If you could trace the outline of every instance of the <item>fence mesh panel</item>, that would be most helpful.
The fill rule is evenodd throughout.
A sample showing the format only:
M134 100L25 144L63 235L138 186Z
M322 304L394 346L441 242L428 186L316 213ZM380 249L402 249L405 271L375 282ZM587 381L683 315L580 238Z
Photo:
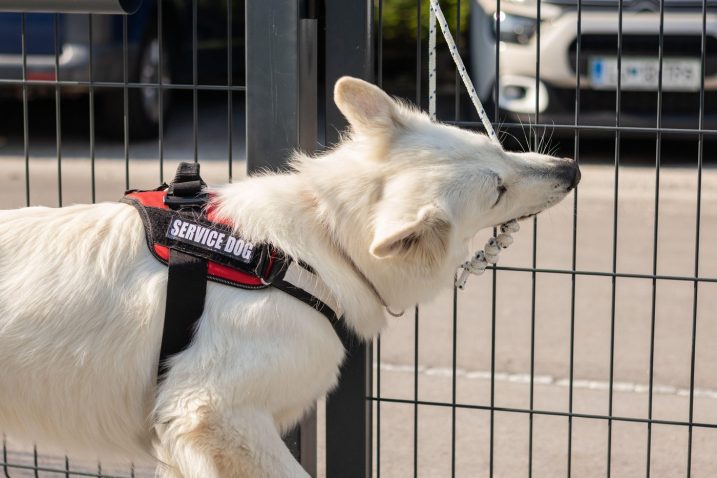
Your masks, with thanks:
M374 343L373 420L373 476L712 476L715 472L717 378L714 373L716 253L700 244L717 238L713 213L717 180L708 159L713 152L716 19L713 1L568 1L453 0L442 2L462 53L507 145L539 148L547 144L582 163L584 183L556 209L524 223L515 243L485 275L471 278L465 292L449 291L398 320ZM236 163L244 160L244 1L188 2L146 1L142 11L132 16L64 14L0 14L3 55L13 67L0 69L3 178L0 199L3 208L116 200L128 188L155 188L181 160L203 160L203 175L216 184L244 174ZM427 106L427 0L375 0L376 80L390 92ZM89 464L16 446L10 436L3 443L3 476L146 476L149 468ZM438 119L480 130L445 47L438 38ZM638 89L624 75L648 61L657 72L656 87ZM675 70L699 73L687 89L674 86ZM596 89L595 68L615 69L613 82ZM564 32L573 32L563 51L552 47ZM509 106L521 94L528 95L522 107ZM556 70L570 73L557 79Z
M708 412L717 397L709 353L714 336L711 307L714 256L699 244L712 234L704 198L714 184L707 158L715 131L709 108L714 9L707 1L687 2L566 2L457 1L441 3L451 9L454 35L480 89L487 64L492 71L491 94L482 91L483 102L492 100L494 125L510 148L521 146L535 150L550 142L554 153L573 157L582 164L584 183L556 210L524 222L514 244L484 276L470 278L468 290L442 294L407 318L392 321L388 331L376 341L373 391L367 399L374 404L373 476L698 476L714 474L717 466L708 450L716 444L717 416ZM396 2L379 0L376 6L378 82L406 97L414 90L416 103L427 107L426 81L428 1L414 1L415 84L390 82L392 52L399 42L386 29L395 28ZM470 113L449 55L438 38L438 119L481 131L481 124ZM687 91L678 91L671 76L675 58L689 58L700 79ZM631 79L637 60L650 62L657 75L655 85L636 89ZM546 91L532 96L530 108L515 109L507 100L520 69L523 93ZM588 69L611 62L616 71L611 87L596 87L597 77ZM526 41L508 38L517 21L533 20ZM475 41L480 22L489 29L490 47ZM572 40L564 51L554 48L568 30ZM556 71L573 69L566 82ZM674 255L676 243L684 254Z
M146 0L135 15L26 13L0 13L0 57L0 99L3 112L0 152L5 171L0 199L3 208L40 205L55 206L119 199L127 188L152 189L172 175L179 160L203 161L202 175L213 183L224 183L244 174L244 144L244 0L167 2ZM131 477L154 476L154 466L146 464L126 465L96 463L59 456L55 452L19 445L9 437L3 440L2 477L57 476Z

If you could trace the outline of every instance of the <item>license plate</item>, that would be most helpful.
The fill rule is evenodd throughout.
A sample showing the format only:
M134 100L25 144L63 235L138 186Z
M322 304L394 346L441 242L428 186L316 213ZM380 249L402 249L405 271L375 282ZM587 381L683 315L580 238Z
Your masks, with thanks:
M699 91L701 70L700 60L692 58L663 58L663 69L662 86L664 91ZM659 62L656 58L626 57L622 59L621 90L657 90L659 75ZM589 75L592 86L596 89L615 89L617 85L617 59L613 57L590 57L589 62Z

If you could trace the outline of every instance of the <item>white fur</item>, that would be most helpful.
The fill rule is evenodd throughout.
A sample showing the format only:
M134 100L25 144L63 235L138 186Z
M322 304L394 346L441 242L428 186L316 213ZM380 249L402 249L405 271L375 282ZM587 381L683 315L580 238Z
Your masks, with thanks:
M336 385L344 350L329 322L310 307L277 290L246 291L209 282L205 309L191 347L173 358L167 378L156 391L157 359L163 321L167 269L149 254L138 214L132 207L118 202L53 209L35 208L0 212L0 428L10 436L60 447L64 451L93 456L156 457L161 461L160 472L169 477L293 477L306 475L281 441L280 433L294 424L320 398ZM481 135L438 123L392 100L375 86L347 77L337 83L335 100L352 125L352 133L333 150L315 158L296 156L292 173L262 175L216 189L218 211L251 240L269 242L312 265L342 306L348 326L363 340L375 336L386 323L380 301L351 266L347 255L374 285L394 311L431 298L440 285L449 284L457 266L467 257L467 241L480 229L538 212L566 195L574 163L531 153L505 153ZM508 188L497 206L499 180Z

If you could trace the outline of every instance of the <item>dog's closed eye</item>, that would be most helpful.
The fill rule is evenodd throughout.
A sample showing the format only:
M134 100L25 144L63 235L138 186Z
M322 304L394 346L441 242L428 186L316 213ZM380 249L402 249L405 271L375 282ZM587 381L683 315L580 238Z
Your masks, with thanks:
M498 194L496 200L492 206L492 207L496 207L499 203L506 192L507 188L502 184L502 180L500 180L499 179L497 188Z

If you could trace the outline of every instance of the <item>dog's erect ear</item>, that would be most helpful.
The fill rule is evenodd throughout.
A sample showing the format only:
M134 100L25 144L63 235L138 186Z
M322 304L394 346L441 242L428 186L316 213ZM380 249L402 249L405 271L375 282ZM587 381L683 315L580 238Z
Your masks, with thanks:
M380 130L392 129L400 124L399 111L395 102L383 90L372 84L356 78L346 76L341 78L336 82L334 92L334 101L339 109L349 121L354 130L362 132L373 132Z
M415 219L402 221L390 218L378 218L374 238L369 250L372 255L381 259L407 254L416 254L420 259L428 261L428 265L433 265L443 254L447 248L451 225L449 217L445 211L434 205L429 205L420 209Z

